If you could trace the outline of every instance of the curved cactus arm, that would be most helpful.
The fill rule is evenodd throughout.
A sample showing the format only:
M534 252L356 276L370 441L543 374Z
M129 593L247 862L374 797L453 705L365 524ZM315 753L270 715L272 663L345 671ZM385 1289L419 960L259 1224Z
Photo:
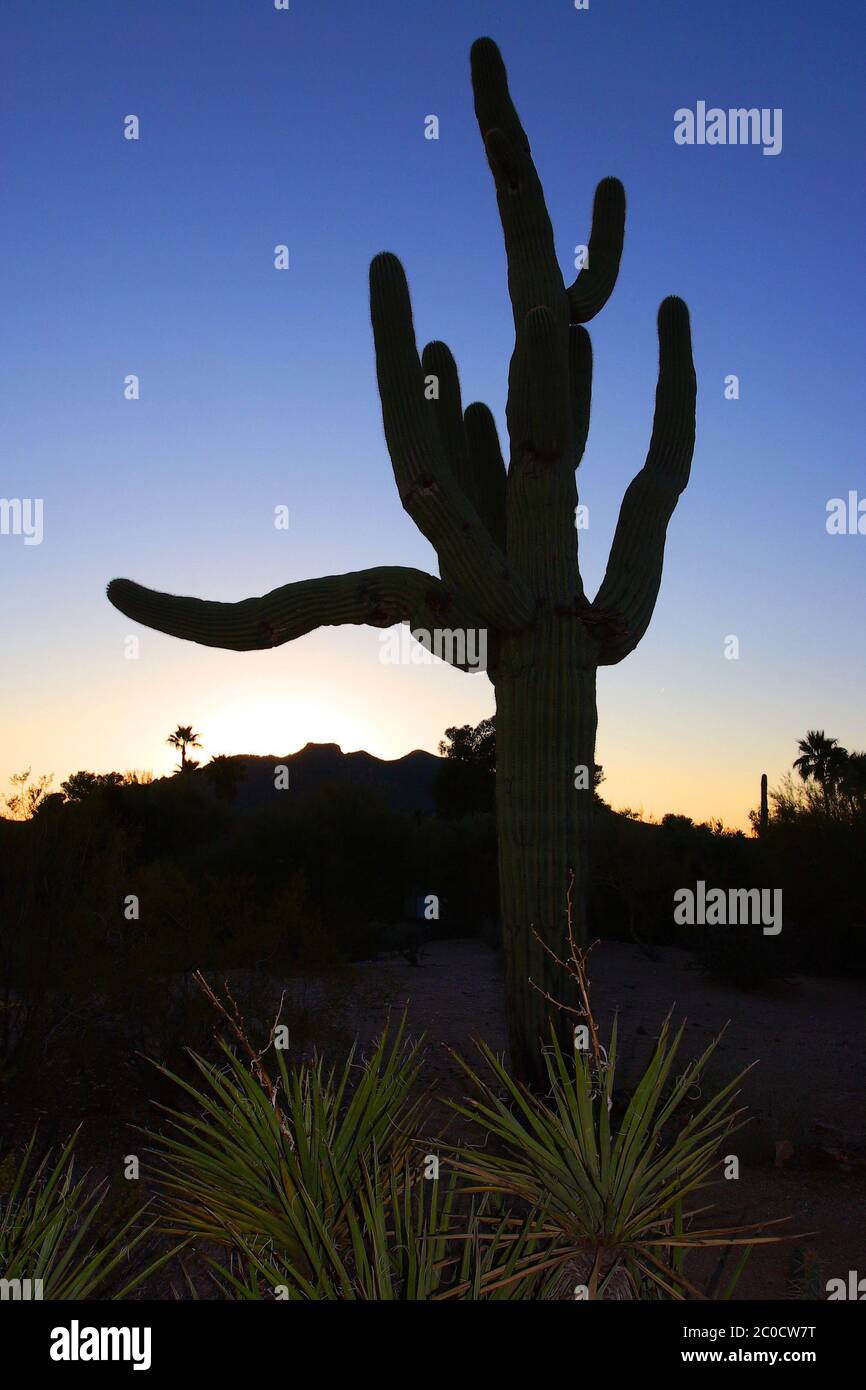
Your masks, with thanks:
M414 630L481 630L463 597L433 576L407 567L380 567L357 572L288 583L262 596L232 603L177 596L154 591L124 578L111 580L107 590L109 601L129 618L169 635L209 646L239 651L263 649L281 645L323 626L351 624L385 628L406 620Z
M597 613L607 615L619 629L601 643L599 665L616 664L637 646L651 619L661 580L667 525L689 477L695 437L696 379L692 356L689 316L685 302L672 296L661 303L658 316L659 370L653 431L645 465L630 484L624 496L604 579L592 606Z
M506 555L494 541L452 470L425 396L423 368L417 352L407 282L398 258L386 253L375 256L370 269L371 314L376 352L377 372L385 436L402 505L437 552L443 573L465 595L486 625L510 632L526 627L534 615L534 602L528 588L509 566Z
M624 240L625 214L625 194L623 186L617 178L608 177L600 182L595 191L590 238L587 247L587 263L580 271L575 281L568 290L570 324L576 325L588 322L604 307L614 288L618 275Z

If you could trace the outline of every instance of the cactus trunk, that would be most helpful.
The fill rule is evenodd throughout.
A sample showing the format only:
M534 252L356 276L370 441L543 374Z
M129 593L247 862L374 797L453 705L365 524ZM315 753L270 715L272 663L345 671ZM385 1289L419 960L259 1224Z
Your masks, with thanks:
M541 943L546 943L560 955L565 955L567 894L571 885L572 927L578 942L586 938L586 906L593 793L592 780L596 726L595 668L585 664L577 620L559 622L545 641L535 640L533 660L497 677L497 813L499 844L500 907L506 975L506 1006L509 1041L514 1067L527 1079L544 1080L539 1041L547 1036L549 1006L541 991L567 1002L567 979Z

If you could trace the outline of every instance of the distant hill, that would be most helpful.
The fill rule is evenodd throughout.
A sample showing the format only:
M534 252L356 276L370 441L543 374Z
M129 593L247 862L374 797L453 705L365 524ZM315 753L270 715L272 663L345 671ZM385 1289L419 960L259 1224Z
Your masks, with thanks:
M285 806L285 792L275 785L276 768L285 766L289 771L289 789L293 802L328 785L349 785L376 790L388 807L396 811L431 813L437 811L432 788L437 772L447 760L426 751L416 749L394 760L381 759L363 750L344 753L337 743L309 743L293 754L260 756L247 754L231 755L219 760L237 771L237 780L231 800L233 809L244 814L271 806ZM659 829L658 825L628 820L602 802L596 807L600 818L611 817L616 823L623 822L624 832L632 838L650 840ZM0 851L14 851L13 838L27 836L29 823L9 820L0 815ZM175 774L154 780L153 788L169 787L177 782ZM137 794L138 788L120 788L120 795ZM47 799L62 804L62 796L56 795ZM200 776L208 773L206 763L195 778Z
M289 769L289 789L294 797L309 794L328 784L348 784L376 789L391 808L396 810L432 812L434 808L432 789L434 775L442 759L423 750L415 750L395 760L382 760L362 750L345 754L338 744L309 744L294 754L280 756L236 755L228 760L244 774L238 785L235 805L241 810L254 810L274 802L285 794L275 789L275 769L282 764Z

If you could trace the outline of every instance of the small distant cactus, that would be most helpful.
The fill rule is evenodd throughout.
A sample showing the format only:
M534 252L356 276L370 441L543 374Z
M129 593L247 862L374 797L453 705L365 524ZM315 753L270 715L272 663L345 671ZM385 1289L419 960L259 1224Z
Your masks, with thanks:
M761 778L761 788L759 822L759 833L762 834L766 831L769 822L768 801L768 778L765 772Z
M603 308L616 282L624 237L625 197L620 181L607 177L596 188L587 263L567 289L557 263L551 226L528 141L509 94L504 63L492 39L473 44L471 62L475 109L494 181L504 236L516 338L510 369L506 416L511 448L506 471L492 414L479 402L463 410L455 360L443 342L432 342L418 356L406 279L400 262L390 253L376 256L370 270L371 313L385 436L402 505L438 553L440 577L401 567L386 567L284 585L259 598L224 604L155 592L121 578L107 586L110 601L130 618L181 638L216 647L247 651L280 645L324 625L365 624L383 628L407 620L415 631L484 630L497 710L497 812L508 1025L513 1064L525 1075L543 1076L539 1048L555 966L544 945L561 954L566 938L566 892L573 878L573 924L577 940L585 939L588 856L593 798L597 667L618 663L636 647L650 622L660 584L667 524L688 478L694 443L696 390L688 311L680 298L664 299L658 314L660 361L653 431L646 462L625 493L604 579L595 600L587 599L579 572L575 472L584 452L589 424L593 353L584 325ZM438 399L427 400L425 380L438 379Z

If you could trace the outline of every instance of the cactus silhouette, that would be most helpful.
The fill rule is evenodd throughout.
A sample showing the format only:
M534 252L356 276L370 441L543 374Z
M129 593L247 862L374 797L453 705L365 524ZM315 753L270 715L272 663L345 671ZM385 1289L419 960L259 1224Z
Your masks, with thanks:
M567 289L556 259L551 225L526 136L510 97L505 68L496 43L483 37L471 49L475 109L494 183L503 228L515 332L506 410L511 459L506 470L491 411L478 402L463 410L455 361L443 342L432 342L418 356L407 284L401 264L392 254L377 255L370 268L371 315L385 436L402 505L438 554L440 577L396 566L290 583L259 597L229 604L154 592L122 578L108 585L109 600L128 617L179 638L238 651L282 644L323 625L366 624L384 628L402 621L423 632L484 632L497 710L497 815L508 1030L514 1066L529 1078L540 1075L539 1039L546 1031L544 990L561 997L561 975L549 952L562 955L567 932L566 895L571 883L573 929L578 941L586 939L586 899L596 725L596 670L620 661L636 647L650 622L660 582L667 525L689 475L694 442L696 386L686 305L679 298L665 298L658 313L659 369L654 421L647 460L625 493L603 582L593 602L585 594L578 567L576 468L582 459L589 426L592 356L585 324L603 308L616 282L623 242L626 198L620 181L607 177L596 189L586 265Z

